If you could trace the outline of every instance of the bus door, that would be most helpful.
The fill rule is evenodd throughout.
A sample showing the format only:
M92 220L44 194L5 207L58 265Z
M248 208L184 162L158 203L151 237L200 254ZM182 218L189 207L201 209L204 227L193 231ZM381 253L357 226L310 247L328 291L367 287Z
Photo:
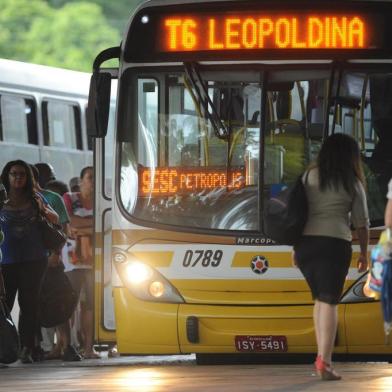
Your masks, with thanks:
M113 145L115 120L115 105L112 100L110 108L107 134L105 138L99 138L95 139L94 159L95 179L95 286L95 338L100 343L106 343L115 342L115 323L113 302L112 295L112 266L111 262L112 208L111 204L112 192L113 171L112 169L114 157ZM113 87L112 89L112 97L114 96Z
M355 138L360 145L366 185L370 221L372 227L381 227L384 223L385 196L387 192L387 187L392 171L392 140L391 136L392 116L392 106L390 94L392 87L392 72L383 66L369 70L357 64L355 69L342 71L340 86L334 99L334 104L331 108L335 115L330 117L330 131L336 133L345 133Z

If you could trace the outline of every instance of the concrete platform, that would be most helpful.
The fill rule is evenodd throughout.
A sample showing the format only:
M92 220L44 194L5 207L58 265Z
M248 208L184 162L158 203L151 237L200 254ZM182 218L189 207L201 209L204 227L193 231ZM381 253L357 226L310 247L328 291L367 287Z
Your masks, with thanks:
M286 392L299 391L336 392L340 391L367 392L392 391L392 365L385 363L336 363L336 367L343 376L343 381L324 382L320 381L309 364L274 365L258 364L197 366L194 356L157 356L155 357L136 357L104 358L97 360L86 360L76 363L66 363L59 361L47 361L30 365L14 364L0 369L0 392L7 392L81 392L91 391L102 392L116 391L154 392L167 391L173 392L200 391L238 392L257 391Z

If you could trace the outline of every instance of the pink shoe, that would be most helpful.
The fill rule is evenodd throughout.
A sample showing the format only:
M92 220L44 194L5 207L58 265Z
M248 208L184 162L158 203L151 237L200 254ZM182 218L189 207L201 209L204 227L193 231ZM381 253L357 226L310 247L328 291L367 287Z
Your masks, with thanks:
M331 364L328 363L323 360L321 356L317 356L315 363L315 368L317 372L317 373L323 381L327 381L340 380L342 377L332 368Z

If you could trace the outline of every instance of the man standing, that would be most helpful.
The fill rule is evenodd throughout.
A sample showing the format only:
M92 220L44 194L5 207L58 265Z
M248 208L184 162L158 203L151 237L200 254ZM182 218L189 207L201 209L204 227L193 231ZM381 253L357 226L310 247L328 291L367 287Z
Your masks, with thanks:
M85 296L85 300L81 302L81 321L83 334L84 358L89 359L100 358L99 354L94 350L93 344L94 326L93 322L94 290L93 253L92 243L93 227L93 193L94 189L93 176L93 168L89 166L82 169L80 176L80 192L72 192L64 194L63 198L70 218L70 227L71 235L74 239L75 243L74 249L69 252L68 260L64 262L66 269L65 269L73 287L79 298L82 289Z
M45 187L48 181L55 179L54 173L47 164L42 163L35 165L31 165L37 191L43 195L51 207L55 210L59 217L59 221L65 233L68 233L69 217L63 201L60 195L55 192L42 188L41 184ZM70 343L70 332L69 321L61 325L57 326L57 345L45 357L45 359L56 359L60 357L65 361L80 361L81 357ZM51 250L48 259L48 268L53 267L54 268L62 265L61 253L61 249L57 250ZM46 335L42 335L48 340L53 342L54 329L50 328L45 328Z

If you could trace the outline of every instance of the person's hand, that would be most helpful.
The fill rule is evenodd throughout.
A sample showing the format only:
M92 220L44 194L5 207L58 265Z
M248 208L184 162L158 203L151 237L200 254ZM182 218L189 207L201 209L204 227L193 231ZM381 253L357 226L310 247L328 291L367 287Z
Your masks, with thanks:
M33 197L36 202L38 207L41 214L45 215L44 210L45 212L45 207L42 199L37 195Z
M358 272L364 272L368 270L368 260L367 255L360 254L357 261Z
M69 226L69 237L73 239L76 239L78 235L78 231L77 228L73 227L74 226Z

